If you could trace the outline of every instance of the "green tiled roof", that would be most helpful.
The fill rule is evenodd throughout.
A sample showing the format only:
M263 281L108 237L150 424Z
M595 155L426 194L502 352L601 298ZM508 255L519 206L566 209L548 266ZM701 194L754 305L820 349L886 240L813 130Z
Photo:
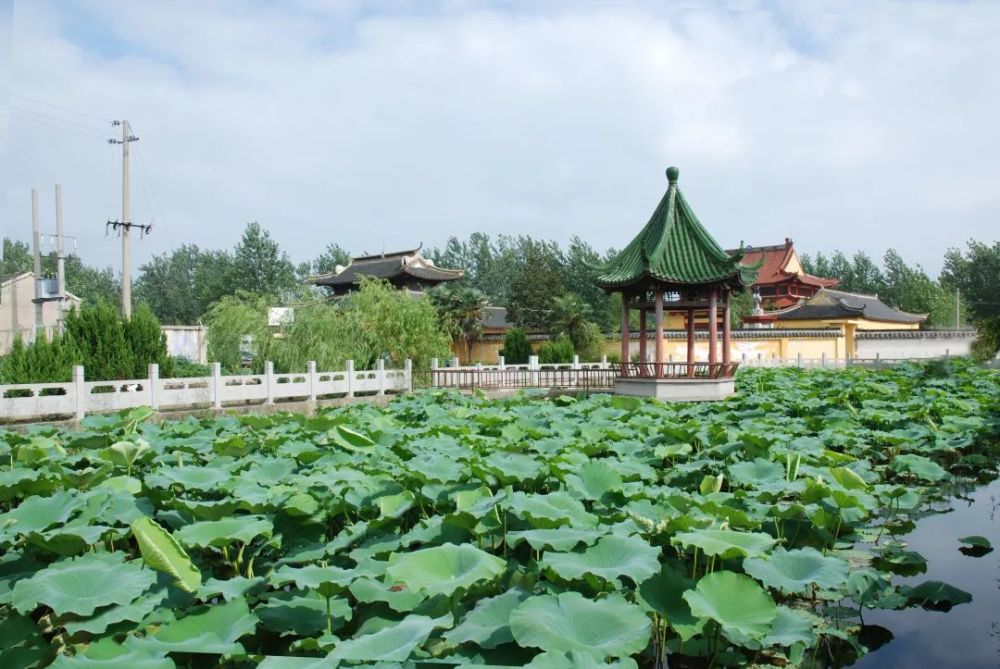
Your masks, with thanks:
M607 289L622 288L649 278L666 283L679 284L700 284L726 282L749 287L755 282L759 265L741 266L742 251L731 256L725 252L700 223L677 187L678 168L667 168L668 189L649 221L636 238L601 269L596 279L598 285Z

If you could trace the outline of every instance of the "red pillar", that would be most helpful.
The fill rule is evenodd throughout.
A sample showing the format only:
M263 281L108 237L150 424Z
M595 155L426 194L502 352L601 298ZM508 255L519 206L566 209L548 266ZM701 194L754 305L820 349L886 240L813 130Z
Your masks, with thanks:
M647 331L647 312L645 308L639 309L639 355L640 363L647 363L647 339L646 335Z
M660 379L663 375L664 352L663 323L664 292L662 287L657 287L655 295L655 341L656 375Z
M688 377L693 377L695 356L695 310L690 308L687 312L687 361L688 365L687 374Z
M708 325L708 360L711 365L717 363L717 327L718 311L717 307L718 295L717 287L713 287L710 291L709 302Z
M731 315L731 292L726 290L724 301L723 319L722 362L728 365L731 361L731 327L730 323Z
M626 294L622 293L622 313L621 336L621 350L622 376L627 375L627 366L629 362L629 313L628 298Z

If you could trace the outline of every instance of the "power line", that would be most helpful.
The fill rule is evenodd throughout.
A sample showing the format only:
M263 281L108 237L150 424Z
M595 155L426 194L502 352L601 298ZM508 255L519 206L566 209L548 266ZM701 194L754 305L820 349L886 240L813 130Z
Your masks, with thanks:
M9 108L13 111L32 115L60 122L69 125L78 127L86 130L97 131L102 131L105 129L94 124L86 124L68 120L61 117L45 114L32 110L10 105Z
M106 119L82 112L66 107L50 103L34 98L14 93L12 96L38 104L39 104L75 114L79 116L94 119L108 124L111 123L110 119Z
M0 114L0 117L7 118L13 121L14 120L29 122L75 134L82 136L101 140L103 143L107 139L96 134L92 134L46 122L39 119L28 116L23 117L18 115L8 116Z

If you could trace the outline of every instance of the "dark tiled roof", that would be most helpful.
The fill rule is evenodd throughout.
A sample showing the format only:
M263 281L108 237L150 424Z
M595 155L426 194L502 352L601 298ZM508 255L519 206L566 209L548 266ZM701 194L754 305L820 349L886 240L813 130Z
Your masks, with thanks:
M379 255L353 258L350 264L341 271L312 277L312 284L323 286L333 286L352 285L358 283L362 276L391 279L407 275L423 281L440 282L455 280L463 276L464 270L447 269L435 267L419 254L419 249Z
M649 221L632 242L600 269L595 283L606 289L618 289L650 279L668 283L686 285L727 282L748 286L756 280L757 266L743 266L740 254L730 255L723 250L699 221L677 187L678 168L671 167L667 171L669 186Z
M822 289L805 302L776 313L778 320L836 319L851 318L861 318L875 321L905 323L920 323L927 319L927 314L913 314L897 310L881 302L878 297L851 293L829 289Z
M495 329L510 329L514 325L507 320L507 311L505 307L487 306L484 310L482 320L482 324L484 328Z

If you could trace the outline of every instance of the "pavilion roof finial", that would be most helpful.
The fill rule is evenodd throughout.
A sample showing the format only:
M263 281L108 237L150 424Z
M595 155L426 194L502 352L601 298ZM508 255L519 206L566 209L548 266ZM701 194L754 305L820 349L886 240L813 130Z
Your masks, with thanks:
M669 186L674 186L677 184L679 175L679 169L675 166L671 166L666 169L666 174Z

